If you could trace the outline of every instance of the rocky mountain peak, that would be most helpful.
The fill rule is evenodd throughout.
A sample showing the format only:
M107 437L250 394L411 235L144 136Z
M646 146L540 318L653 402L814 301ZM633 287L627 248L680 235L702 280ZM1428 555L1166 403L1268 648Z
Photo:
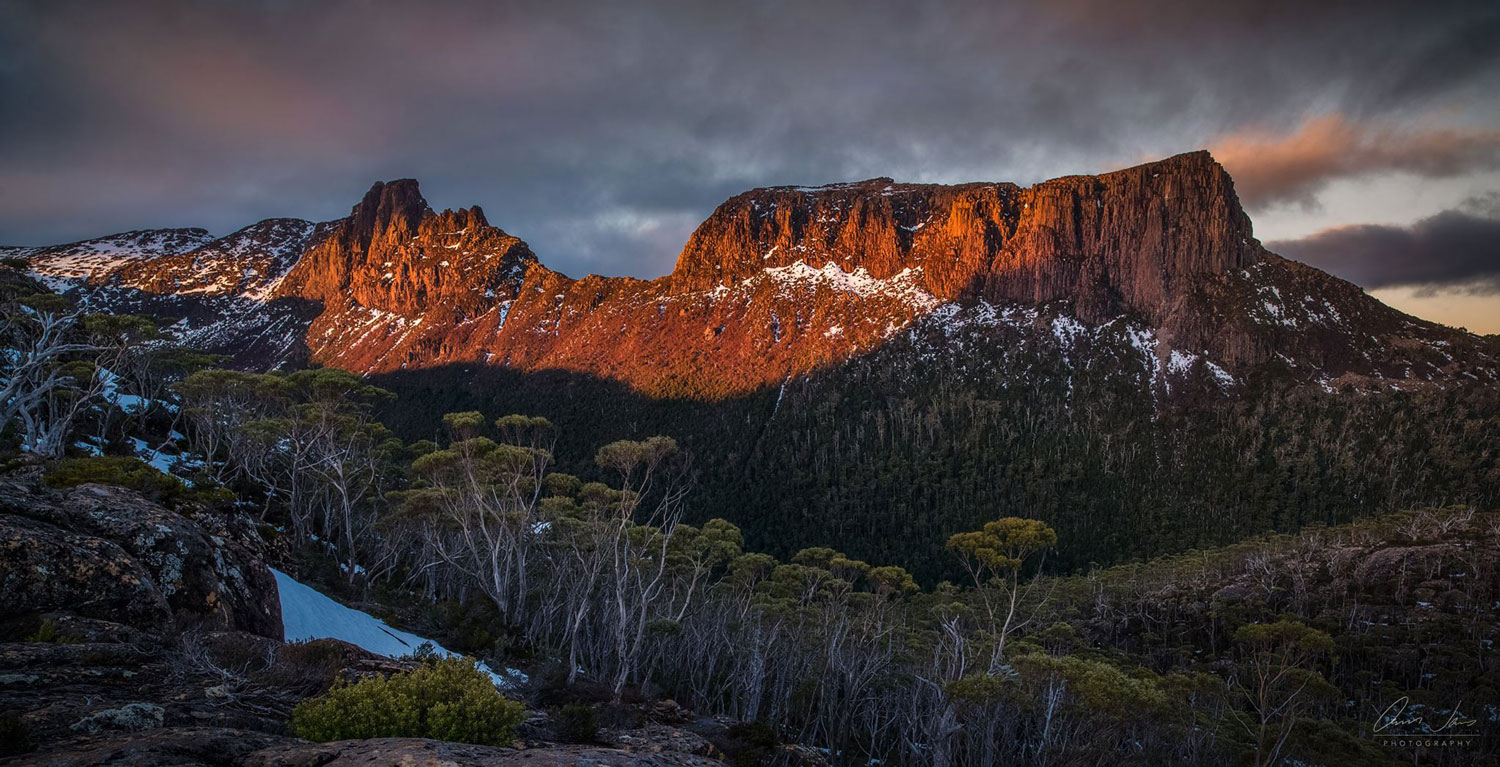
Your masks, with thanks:
M408 236L415 231L422 219L431 214L431 209L421 194L418 182L414 179L399 179L388 182L376 182L352 210L347 225L347 236L361 247L369 247L377 235L397 237Z
M973 295L1031 302L1069 301L1082 317L1097 322L1126 311L1154 320L1164 318L1187 279L1249 266L1261 253L1226 170L1202 150L1104 175L1063 177L1025 188L1007 182L948 185L897 183L888 178L816 187L776 187L750 191L725 202L693 233L670 278L676 290L706 290L751 279L766 269L804 263L818 269L831 262L850 274L863 270L876 280L914 273L922 287L943 300Z
M434 212L422 196L414 179L376 183L343 221L325 238L313 243L279 286L276 295L321 302L332 317L348 309L368 319L389 314L407 318L425 317L432 322L456 322L481 313L516 292L535 258L524 242L489 224L479 206ZM325 329L333 338L342 329L331 326Z
M461 208L454 210L446 210L423 223L433 231L457 231L465 229L485 228L490 226L481 207L476 205L469 208Z

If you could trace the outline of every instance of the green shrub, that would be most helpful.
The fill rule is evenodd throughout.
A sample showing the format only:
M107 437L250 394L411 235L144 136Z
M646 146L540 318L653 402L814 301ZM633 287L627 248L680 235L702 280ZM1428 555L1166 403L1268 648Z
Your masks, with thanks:
M561 741L571 743L591 743L596 740L598 732L598 713L592 706L585 704L568 704L561 708L556 717L556 734Z
M763 764L774 754L779 743L779 738L774 727L764 722L739 722L728 727L719 746L730 757L730 763L736 767L752 767Z
M116 456L96 456L91 457L67 458L53 465L45 476L45 483L50 487L63 488L92 483L115 485L133 489L149 496L163 498L180 494L185 488L184 484L176 478L163 473L134 457Z
M64 459L51 466L44 480L47 485L54 488L64 488L91 483L120 486L136 491L153 500L170 505L185 501L191 501L214 505L232 502L233 494L223 488L192 488L177 477L163 473L137 458L128 456L89 456Z
M26 724L19 713L0 714L0 758L14 756L31 752L36 749L36 744Z
M419 737L482 745L507 745L515 738L516 728L524 718L525 707L500 695L487 675L477 669L472 660L451 658L428 662L413 671L363 680L354 684L338 683L327 694L304 701L293 710L292 725L298 737L320 742L381 737Z
M60 630L56 622L51 618L45 618L40 624L36 631L26 637L25 641L36 643L63 644L72 644L80 641L75 637L67 634Z

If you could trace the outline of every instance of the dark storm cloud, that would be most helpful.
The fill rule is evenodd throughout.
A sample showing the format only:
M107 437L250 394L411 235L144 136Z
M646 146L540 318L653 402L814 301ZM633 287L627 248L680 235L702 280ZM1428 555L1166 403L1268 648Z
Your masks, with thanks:
M1456 81L1463 81L1492 69L1500 59L1500 15L1492 15L1487 18L1476 18L1450 27L1442 28L1421 38L1413 55L1388 60L1377 72L1363 81L1365 100L1371 108L1395 107L1421 100L1429 94L1443 92ZM1422 34L1414 29L1413 35Z
M1496 209L1494 198L1472 201L1468 208L1488 215L1452 209L1421 220L1409 227L1373 225L1343 226L1324 230L1302 239L1271 242L1266 245L1271 251L1312 265L1368 288L1412 286L1428 289L1489 294L1500 293L1500 211Z
M546 262L565 271L653 276L667 271L693 224L733 193L767 184L816 183L888 175L912 181L1034 180L1066 173L1098 171L1212 144L1222 136L1297 136L1310 115L1340 115L1361 125L1405 125L1378 135L1474 134L1497 117L1490 94L1500 85L1494 51L1481 34L1500 20L1494 3L1355 4L1068 1L1020 7L989 2L535 3L448 2L0 2L0 242L53 242L139 226L202 225L221 232L272 215L341 216L373 180L414 175L435 207L482 204L493 222L528 240ZM1336 166L1319 178L1368 170ZM1438 165L1403 163L1425 174Z

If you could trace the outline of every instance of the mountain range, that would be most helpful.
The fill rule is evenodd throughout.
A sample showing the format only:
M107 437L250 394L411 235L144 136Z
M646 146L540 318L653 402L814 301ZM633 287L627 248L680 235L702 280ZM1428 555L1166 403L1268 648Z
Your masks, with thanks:
M882 178L854 183L750 190L721 204L690 237L671 273L654 280L561 274L543 265L525 242L490 223L480 208L433 212L413 179L376 183L342 220L270 219L218 238L201 229L143 230L59 246L5 249L0 255L25 259L34 276L99 311L154 314L183 345L229 355L229 364L255 370L323 364L362 373L401 396L380 418L407 439L438 438L444 411L542 414L560 426L559 455L583 457L561 469L588 476L594 451L609 440L670 433L695 457L698 476L689 518L727 517L744 528L748 547L785 556L803 546L835 544L863 560L903 564L927 582L952 574L946 536L1007 514L1046 519L1063 539L1058 567L1114 562L1421 504L1500 503L1500 445L1486 425L1500 418L1500 341L1418 319L1384 305L1353 284L1269 252L1256 240L1228 173L1204 151L1096 176L1070 176L1040 183L904 184Z
M691 236L671 273L653 281L592 275L575 280L546 267L523 241L490 224L479 207L434 213L412 179L374 184L346 218L325 223L270 218L218 239L201 229L143 230L59 246L5 249L5 255L26 258L34 274L100 308L177 317L176 333L189 345L233 354L240 365L265 368L310 361L369 374L453 364L499 366L522 371L567 370L618 381L647 396L716 399L766 388L866 353L927 320L987 305L998 322L1025 323L1038 338L1069 346L1077 335L1106 333L1129 343L1159 389L1201 367L1227 390L1267 373L1328 387L1407 388L1496 380L1500 358L1494 341L1410 317L1381 304L1353 285L1266 251L1254 237L1228 173L1204 151L1097 176L1067 176L1024 188L1010 183L902 184L886 179L813 187L755 189L724 202Z

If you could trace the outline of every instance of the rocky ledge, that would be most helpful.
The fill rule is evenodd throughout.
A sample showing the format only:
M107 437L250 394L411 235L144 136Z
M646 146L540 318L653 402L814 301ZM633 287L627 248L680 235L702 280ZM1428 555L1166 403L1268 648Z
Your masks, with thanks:
M0 602L14 619L32 619L50 613L112 622L156 634L190 630L234 630L280 640L282 635L280 608L274 581L263 560L265 545L248 518L197 509L189 511L192 517L165 508L132 491L113 486L86 484L63 491L50 491L23 480L0 480Z

